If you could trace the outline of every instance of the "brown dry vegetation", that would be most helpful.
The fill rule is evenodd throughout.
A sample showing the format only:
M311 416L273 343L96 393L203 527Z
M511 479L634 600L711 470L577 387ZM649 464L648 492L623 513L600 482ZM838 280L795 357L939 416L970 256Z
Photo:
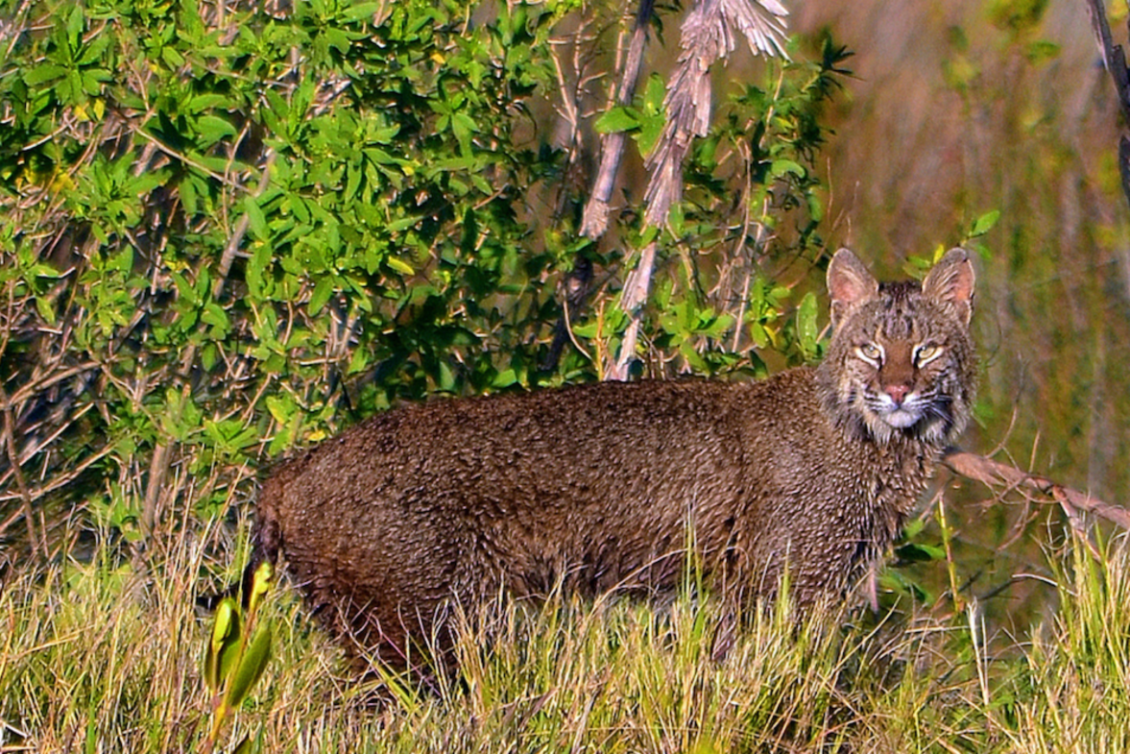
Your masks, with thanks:
M1130 425L1130 385L1122 378L1130 362L1130 251L1125 200L1119 189L1115 156L1120 123L1113 87L1102 67L1083 3L1051 1L1040 25L1018 33L994 23L993 2L875 2L800 5L794 22L799 29L831 28L856 54L851 65L856 75L832 120L837 133L826 149L838 239L896 263L904 256L953 239L972 218L989 209L1000 209L1001 219L986 241L991 255L982 266L978 315L985 366L982 396L992 415L980 436L967 444L992 446L1005 439L1014 405L1018 418L1007 447L1024 461L1037 441L1035 465L1100 495L1126 500ZM1028 60L1024 51L1041 38L1059 45L1059 53L1044 62Z
M990 255L981 262L976 323L982 355L981 425L968 432L963 445L988 453L998 445L1016 462L1118 504L1130 500L1130 229L1126 201L1119 187L1116 159L1120 120L1113 84L1103 69L1084 3L1052 0L1034 27L1009 27L1006 10L1034 4L977 1L896 2L808 3L794 5L793 28L809 35L827 27L856 54L849 63L855 74L830 118L836 133L826 146L832 242L849 244L892 271L906 255L953 242L976 216L996 208L1001 220L984 240ZM1035 525L1003 555L992 551L1012 536L1011 523L1037 512L966 505L958 536L976 545L966 562L987 568L977 589L996 587L1023 564L1039 566L1039 548L1050 544L1047 530ZM1116 2L1110 10L1116 41L1126 41L1126 4ZM1017 608L1028 590L1018 589L1009 610ZM1041 59L1041 39L1058 46Z

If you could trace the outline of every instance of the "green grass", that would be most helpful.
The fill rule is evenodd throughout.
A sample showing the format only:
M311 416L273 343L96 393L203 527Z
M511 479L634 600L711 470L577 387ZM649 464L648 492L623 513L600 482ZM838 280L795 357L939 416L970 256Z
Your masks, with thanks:
M724 660L711 659L722 611L716 601L682 596L662 607L623 599L588 602L557 599L540 608L496 607L461 638L458 678L441 678L433 692L399 684L390 704L380 682L356 683L335 646L319 631L289 587L274 589L261 614L275 630L274 659L221 741L225 752L245 734L257 739L263 752L350 751L377 752L1130 752L1130 558L1120 545L1096 561L1080 547L1068 561L1056 561L1060 606L1057 614L1023 638L984 640L976 606L946 623L924 617L876 624L864 614L830 611L799 618L781 606L749 617ZM0 751L198 751L211 721L211 706L199 669L210 620L194 608L195 596L236 571L233 564L211 562L209 554L231 536L214 527L184 535L148 562L120 563L103 546L89 563L70 562L12 576L0 595Z

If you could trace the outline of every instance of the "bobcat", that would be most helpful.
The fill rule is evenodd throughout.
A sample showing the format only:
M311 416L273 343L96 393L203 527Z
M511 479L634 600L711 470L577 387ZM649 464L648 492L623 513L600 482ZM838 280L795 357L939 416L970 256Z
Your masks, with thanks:
M739 605L773 593L787 565L793 598L803 604L842 592L885 551L921 494L943 450L968 422L976 361L968 330L974 295L974 272L965 250L952 249L923 280L879 284L850 250L841 249L827 268L833 330L826 358L818 368L797 367L761 381L734 383L689 380L591 384L517 395L435 401L385 412L281 465L263 485L248 573L283 550L294 578L330 632L395 668L404 668L409 644L438 638L440 647L451 641L442 616L453 601L473 605L504 591L515 598L542 595L556 586L591 595L615 589L670 592L683 576L689 529L698 564L718 592Z

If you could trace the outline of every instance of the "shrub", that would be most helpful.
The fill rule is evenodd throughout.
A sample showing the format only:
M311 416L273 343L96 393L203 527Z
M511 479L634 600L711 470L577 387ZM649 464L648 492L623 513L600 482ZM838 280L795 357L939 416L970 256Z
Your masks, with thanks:
M661 239L653 297L645 309L643 368L652 373L762 371L767 356L782 362L815 358L819 349L815 299L794 297L775 275L799 257L799 281L820 252L813 158L822 138L818 108L833 90L844 53L829 42L817 61L766 65L764 85L740 87L719 107L711 135L697 143L688 160L685 193L664 230L641 228L636 187L626 180L624 209L603 239L587 240L576 232L587 182L583 149L605 97L594 91L593 71L609 72L615 11L570 0L484 4L423 1L198 4L192 0L93 0L83 5L57 1L9 6L0 88L4 126L0 131L0 280L5 296L0 352L8 468L0 520L24 508L34 545L49 502L85 503L98 520L131 539L146 538L190 497L202 515L226 508L263 459L324 437L360 416L435 393L470 394L596 379L601 355L615 350L626 322L615 298L635 250L652 237ZM557 289L578 264L596 266L598 283L571 322L572 344L557 359L552 337L564 316ZM662 82L654 77L619 126L647 148L662 113ZM555 107L567 101L583 118L570 139L555 140Z

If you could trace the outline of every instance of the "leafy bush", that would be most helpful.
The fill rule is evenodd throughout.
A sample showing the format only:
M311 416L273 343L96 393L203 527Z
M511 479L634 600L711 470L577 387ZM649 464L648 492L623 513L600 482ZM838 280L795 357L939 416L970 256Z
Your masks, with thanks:
M689 156L684 199L663 231L641 228L632 181L623 189L627 206L603 240L584 240L576 230L585 193L584 131L556 140L555 106L598 114L607 98L593 89L591 67L609 73L616 11L571 0L484 4L424 1L199 4L193 0L93 0L83 5L55 0L7 6L0 86L0 248L4 297L0 371L6 454L0 520L23 507L32 537L49 501L84 502L100 522L134 540L152 533L192 488L201 513L226 508L262 459L326 436L359 416L435 393L469 394L595 379L626 325L615 296L642 238L661 237L656 289L646 310L644 368L651 373L761 371L768 355L780 362L813 359L819 349L815 299L794 303L776 274L801 258L789 280L800 281L820 252L813 158L822 137L818 108L834 88L844 52L828 42L819 61L768 65L763 86L746 85L720 106L714 130ZM578 263L599 270L588 303L571 319L573 347L555 359L554 329L564 318L557 290ZM662 85L651 80L629 119L604 127L628 131L646 146L662 113Z

